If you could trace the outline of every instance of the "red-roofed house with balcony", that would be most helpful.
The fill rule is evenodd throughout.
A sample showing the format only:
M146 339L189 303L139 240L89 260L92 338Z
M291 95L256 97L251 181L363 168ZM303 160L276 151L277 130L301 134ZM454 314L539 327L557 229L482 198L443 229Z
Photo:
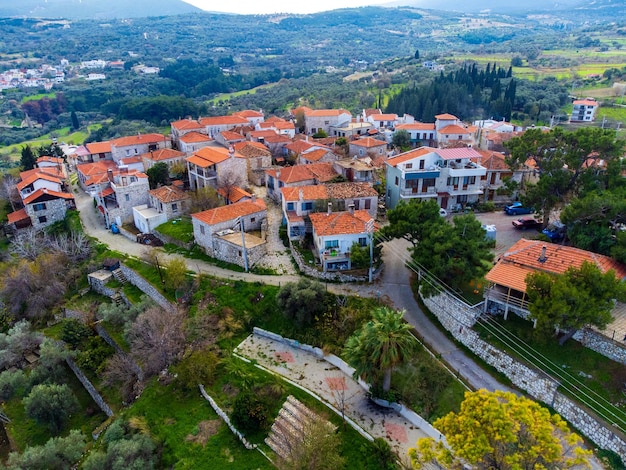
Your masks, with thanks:
M55 173L66 177L67 175L65 164L62 158L49 156L40 156L36 161L36 165L38 169L45 170L51 170Z
M571 117L569 122L592 122L595 118L596 113L599 107L599 103L595 99L591 98L585 98L587 99L577 100L573 101L573 108Z
M436 146L437 142L435 127L435 123L429 123L413 122L415 123L400 124L395 127L395 132L401 130L405 130L409 133L412 145L415 146L428 146L432 147Z
M377 156L382 156L386 155L387 147L387 142L369 137L363 137L359 139L349 142L349 156L363 157L368 156L372 157Z
M76 153L76 163L87 163L105 160L112 160L111 144L108 140L104 142L92 142L84 145L77 148Z
M369 183L359 183L345 182L343 183L330 183L322 185L313 185L281 188L283 216L287 223L287 233L290 238L299 238L311 232L311 226L307 225L304 218L312 212L319 211L326 211L329 207L325 204L329 201L334 202L336 210L343 210L352 205L355 209L367 210L371 217L375 217L377 211L378 193Z
M321 265L324 272L333 271L348 270L352 268L350 254L352 246L356 243L363 248L371 243L375 225L374 220L366 210L355 210L351 207L348 211L334 212L329 208L326 212L309 213L311 223L315 248L314 255Z
M484 307L485 311L494 313L503 312L506 317L509 311L523 318L527 318L529 314L526 290L526 276L531 273L542 272L553 274L563 274L569 267L578 268L586 261L596 265L603 273L613 269L617 278L623 281L626 277L626 266L609 257L572 247L536 240L521 239L505 252L485 277L491 285L484 292L485 302Z
M487 201L510 200L510 196L503 195L498 197L498 190L504 187L504 183L505 179L513 178L514 180L521 181L521 174L518 173L517 177L511 169L506 163L504 154L499 152L483 150L476 150L482 157L477 160L472 160L486 169L486 174L481 177L481 185L485 192L485 198Z
M386 203L388 208L395 208L400 201L417 198L422 199L435 199L443 209L457 209L463 207L468 203L476 202L483 193L480 179L486 175L486 169L477 162L482 156L472 148L446 149L438 149L427 147L422 147L395 156L386 161Z
M241 186L247 184L248 180L247 175L247 161L245 157L237 152L232 147L228 149L221 147L211 146L203 148L196 152L191 156L186 158L188 170L190 189L195 190L209 186L216 188L221 186L226 182Z
M319 110L304 110L305 133L309 135L315 134L320 131L325 131L329 136L331 132L331 127L339 127L346 125L352 121L352 116L350 112L344 109L323 109Z
M236 152L241 155L246 159L248 179L257 186L265 186L265 169L271 167L272 163L272 155L269 149L261 142L255 142L245 141L236 144L233 146Z
M113 160L117 163L124 158L142 155L154 151L165 148L171 148L171 142L169 138L161 134L151 133L153 134L140 134L131 136L123 137L110 141L111 145L111 152Z
M257 263L266 253L266 241L247 232L261 230L266 226L267 212L265 204L262 200L258 200L253 196L251 200L247 200L197 213L191 214L195 241L209 256L245 267L250 267Z
M371 123L379 132L385 129L390 129L395 127L400 122L397 114L384 114L371 114L367 117L367 121Z

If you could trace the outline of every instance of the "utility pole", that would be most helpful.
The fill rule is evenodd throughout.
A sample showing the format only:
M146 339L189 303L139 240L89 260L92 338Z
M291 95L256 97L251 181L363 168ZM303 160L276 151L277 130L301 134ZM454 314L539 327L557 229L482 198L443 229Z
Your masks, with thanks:
M366 230L369 235L370 255L369 280L370 284L373 280L373 242L374 222L373 218L366 223Z
M247 254L245 243L245 239L244 224L243 217L239 217L240 229L241 229L242 245L243 254L244 262L244 266L245 272L248 272L249 270Z

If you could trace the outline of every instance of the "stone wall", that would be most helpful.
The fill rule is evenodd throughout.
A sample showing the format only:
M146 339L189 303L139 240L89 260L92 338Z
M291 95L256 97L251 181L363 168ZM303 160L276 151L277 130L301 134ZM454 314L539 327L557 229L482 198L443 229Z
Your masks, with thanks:
M93 385L71 358L68 357L66 361L71 370L72 370L80 382L90 395L94 401L105 414L109 417L113 416L113 412L111 409L98 392Z
M479 357L509 378L516 386L525 391L534 398L550 406L560 415L569 422L581 433L601 448L614 451L626 462L626 440L617 434L617 430L592 416L587 411L557 390L558 382L542 372L529 367L483 341L472 328L478 316L477 311L448 293L442 293L437 296L423 299L424 303L452 335ZM597 332L585 340L591 343L598 340Z
M594 330L587 328L576 333L573 338L581 343L582 345L599 353L610 359L623 364L626 364L626 345L617 341L613 340Z
M212 249L207 249L206 251L208 255L219 260L240 266L245 268L245 259L242 252L243 248L240 245L232 243L225 239L216 236L213 239L213 244ZM250 247L246 247L246 254L249 269L256 264L267 254L267 243L263 243Z
M173 311L176 307L166 299L159 291L140 275L133 270L122 264L120 267L124 275L128 280L130 282L151 298L159 305L167 311Z

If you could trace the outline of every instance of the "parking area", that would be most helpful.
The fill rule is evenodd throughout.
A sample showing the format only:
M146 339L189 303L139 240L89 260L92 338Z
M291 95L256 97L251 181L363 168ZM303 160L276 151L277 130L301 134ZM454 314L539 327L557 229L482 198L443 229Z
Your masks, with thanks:
M476 216L484 225L492 225L496 227L496 245L495 249L496 259L498 258L515 243L521 238L534 239L540 232L534 229L520 230L514 228L512 222L517 219L522 218L533 217L532 215L514 216L507 215L501 210L499 211L484 213L477 213Z

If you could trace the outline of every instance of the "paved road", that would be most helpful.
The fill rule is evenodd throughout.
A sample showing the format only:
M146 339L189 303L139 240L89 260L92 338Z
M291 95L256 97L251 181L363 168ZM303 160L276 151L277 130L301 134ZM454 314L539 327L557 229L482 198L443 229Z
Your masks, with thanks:
M511 390L500 384L468 357L436 327L431 322L422 312L415 300L409 284L410 274L405 265L408 243L403 240L395 240L385 244L384 253L385 268L380 280L372 284L328 284L328 290L334 293L388 298L396 308L406 310L405 317L415 328L432 351L441 355L453 371L460 371L460 375L472 389L485 388L489 390ZM130 240L119 234L116 235L105 229L103 216L94 208L92 198L79 189L75 196L77 206L86 233L112 248L123 253L142 259L148 259L149 248ZM185 261L189 270L222 278L264 283L277 286L289 282L294 282L300 278L296 275L258 275L250 273L236 272L215 266L200 260L187 259L177 254L167 254L160 249L161 253L160 258L166 260L172 257L177 257Z

